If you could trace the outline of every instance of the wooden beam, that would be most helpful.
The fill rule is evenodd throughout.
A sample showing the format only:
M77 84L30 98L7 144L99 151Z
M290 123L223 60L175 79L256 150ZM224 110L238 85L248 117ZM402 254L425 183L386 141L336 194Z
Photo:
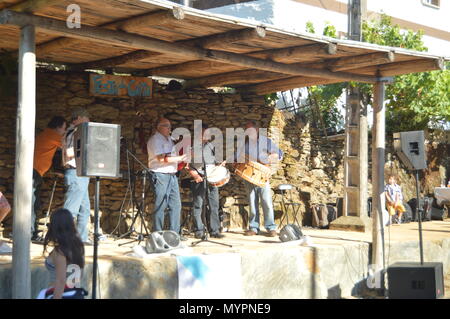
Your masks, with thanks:
M155 12L145 14L127 19L123 21L109 23L104 27L114 27L114 29L130 32L140 27L161 25L165 25L171 23L175 21L180 21L184 19L185 15L184 10L179 7L175 7L171 10L162 10Z
M52 6L61 2L61 0L27 0L13 5L8 7L9 10L13 10L19 12L23 12L30 13L46 7Z
M335 79L314 78L310 77L291 77L289 78L266 82L250 86L239 87L239 91L244 92L249 92L257 94L267 94L275 92L304 87L315 85L319 85L335 83L340 82L339 80Z
M245 70L239 71L231 72L204 77L185 81L183 87L187 89L195 87L211 87L227 85L238 83L240 84L249 83L253 83L262 80L260 79L271 80L278 79L286 77L290 77L283 74L263 71L257 70Z
M445 70L445 64L443 58L436 59L432 59L428 58L426 59L420 59L407 61L368 67L359 69L349 70L349 72L354 72L360 74L376 74L378 73L380 77L386 77L405 74L421 72L425 72L435 70Z
M383 231L384 229L383 212L385 205L384 183L385 151L385 85L381 82L377 82L374 86L373 117L372 136L372 220L373 224L372 229L372 264L378 266L384 264L383 245Z
M60 37L60 38L55 39L39 45L36 48L37 57L38 56L42 56L49 53L57 51L58 49L65 48L69 48L83 41L80 40L71 38Z
M327 70L311 69L274 62L223 51L213 50L207 50L163 41L134 34L124 32L89 26L84 26L78 29L68 29L64 21L30 15L7 10L3 10L0 14L0 24L10 24L22 26L32 24L48 33L102 43L124 47L165 53L186 58L214 61L241 66L246 68L257 69L279 73L307 76L312 77L336 79L343 81L351 81L373 83L377 80L375 76L364 76L341 72L332 72Z
M142 50L138 50L121 56L99 60L84 63L76 64L69 66L69 70L75 70L98 69L102 69L114 67L114 66L132 62L142 60L154 56L160 55L160 53L155 53L147 51Z
M179 64L169 65L164 66L155 68L148 70L144 70L138 73L142 76L158 75L163 76L171 76L175 74L192 71L192 69L206 69L223 68L226 64L213 61L195 60L196 61L191 61Z
M248 56L269 59L276 61L288 58L294 56L303 58L306 60L319 57L329 57L337 52L338 48L336 44L332 43L324 44L324 43L280 49L274 49L255 52L247 54ZM210 48L214 46L223 46L231 42L235 42L257 38L263 38L265 34L265 29L258 27L255 29L249 29L235 30L202 38L192 39L175 42L177 43L195 46L204 46L204 48ZM180 64L150 69L144 75L170 75L175 72L182 70L186 70L186 65L193 69L204 68L205 61L191 61ZM109 66L113 66L144 59L154 56L155 53L149 52L148 55L137 53L137 58L132 54L128 54L114 58L108 59ZM102 60L97 61L93 61L87 64L82 64L81 67L87 66L90 68L100 67L97 65L103 65ZM321 65L315 68L322 68L322 63Z
M270 59L274 61L280 61L292 58L296 58L308 60L311 60L311 58L329 58L333 55L337 53L337 45L333 43L320 43L316 44L286 48L266 50L264 51L251 53L249 56L267 59Z
M173 10L159 10L155 12L148 13L130 18L120 20L106 23L99 26L100 27L116 30L117 29L129 31L141 26L144 24L148 26L152 26L168 24L169 22L178 21L184 19L184 12L182 8L178 7L174 7ZM78 44L80 40L69 37L70 38L60 38L46 42L37 46L37 56L46 54L62 48L70 47Z
M214 46L215 47L232 42L254 39L255 38L262 38L265 36L265 32L264 28L258 27L257 28L236 30L229 32L222 33L200 38L178 41L176 43L193 46L203 46L207 48ZM141 60L152 57L161 53L151 52L140 50L138 51L108 59L104 59L100 60L73 66L74 69L110 67L127 63Z
M178 64L170 65L146 70L141 74L148 75L170 75L177 72L185 72L190 70L188 69L199 69L207 67L205 61L197 60L199 61L191 61ZM285 49L288 51L293 49L296 50L302 48L304 48L307 55L309 59L314 55L310 52L315 52L316 54L323 49L328 52L328 48L330 48L330 52L334 51L333 47L336 48L332 43L330 47L321 43L322 44L318 44L298 47L290 48ZM246 54L249 56L254 57L258 57L266 59L276 59L278 52L276 51L280 52L280 57L285 54L284 49L267 50ZM323 69L323 64L315 62L310 64L303 64L301 65L297 63L291 65L295 66L310 67L316 69ZM220 64L217 65L220 67Z
M224 33L218 34L213 35L200 38L194 39L185 40L176 42L177 43L195 46L201 47L207 49L211 49L224 46L230 43L233 43L241 41L246 41L256 39L261 39L265 37L266 33L264 28L259 26L255 28L249 28L229 31Z
M390 63L394 62L395 56L393 52L377 52L373 53L349 57L344 57L328 63L328 69L334 72L345 70L356 69L368 66Z

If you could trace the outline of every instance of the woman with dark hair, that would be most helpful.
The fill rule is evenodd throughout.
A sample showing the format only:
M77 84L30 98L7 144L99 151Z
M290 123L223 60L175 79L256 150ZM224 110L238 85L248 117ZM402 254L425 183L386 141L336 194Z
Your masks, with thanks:
M69 210L61 208L57 210L51 215L49 228L44 240L44 256L47 252L47 246L51 244L54 247L45 260L45 265L50 275L50 288L42 290L38 299L50 299L53 294L53 299L82 299L87 294L81 287L81 277L84 266L84 247L75 225L72 214Z

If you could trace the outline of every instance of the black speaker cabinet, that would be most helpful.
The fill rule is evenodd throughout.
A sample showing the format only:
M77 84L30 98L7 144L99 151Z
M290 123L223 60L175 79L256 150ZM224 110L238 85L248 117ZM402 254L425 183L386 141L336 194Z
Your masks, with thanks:
M394 141L394 148L402 162L406 165L408 169L413 170L421 170L427 168L426 160L425 147L424 131L411 131L407 132L393 133Z
M164 252L181 247L181 241L180 237L176 232L168 230L163 231L158 231L152 232L146 242L146 249L147 253L160 253Z
M303 234L299 226L298 226L294 224L288 224L283 227L280 232L279 239L283 242L297 240L301 239L302 236L303 238Z
M389 296L390 299L435 299L444 296L443 263L427 262L422 265L420 263L408 262L399 262L392 265L388 268Z
M74 147L77 170L77 176L120 177L120 125L90 122L79 124L74 136Z

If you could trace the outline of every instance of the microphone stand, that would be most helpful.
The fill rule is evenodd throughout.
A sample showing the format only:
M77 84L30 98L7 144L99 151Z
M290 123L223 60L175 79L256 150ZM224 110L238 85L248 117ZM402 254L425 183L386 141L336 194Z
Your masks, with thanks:
M204 175L203 179L203 183L205 190L203 194L203 200L202 213L201 215L204 228L204 230L202 238L198 241L192 243L191 246L195 246L200 243L204 242L208 242L225 246L232 247L234 246L227 244L219 242L209 240L208 237L209 237L209 233L206 220L206 200L208 200L209 213L211 209L209 201L209 186L207 180L207 173L205 160L204 155L204 146L207 144L203 144L205 145L202 145L202 162Z
M150 234L147 227L145 224L145 220L143 214L145 204L146 192L145 188L146 184L147 175L149 174L149 170L147 168L133 153L129 151L127 147L125 146L126 151L128 155L132 156L133 159L140 164L143 169L142 172L142 186L141 201L140 205L136 205L137 209L137 213L134 215L132 223L128 231L124 234L119 237L119 239L129 236L133 233L137 233L137 238L125 243L119 244L119 246L125 245L133 242L138 241L138 245L147 235L147 238ZM140 232L137 232L134 227L135 224L138 217L140 218ZM143 235L143 230L145 230L145 235ZM134 195L132 195L133 199L134 202Z

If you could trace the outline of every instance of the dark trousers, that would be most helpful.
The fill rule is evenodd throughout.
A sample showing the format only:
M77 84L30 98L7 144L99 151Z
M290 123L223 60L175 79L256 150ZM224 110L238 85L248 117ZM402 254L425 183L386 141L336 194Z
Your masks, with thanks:
M200 234L204 232L204 225L202 221L202 217L203 199L205 198L205 194L206 190L204 182L198 183L191 183L191 188L193 196L193 206L194 224L196 233ZM205 217L210 220L210 229L211 233L218 233L220 228L219 209L219 194L218 187L213 186L207 183L208 190L209 196L208 195L209 211L207 208Z
M41 207L41 203L40 196L43 179L41 175L35 170L33 170L33 184L32 201L31 228L31 234L32 236L36 234L37 234L38 230L37 223L37 217L36 219L37 214Z

